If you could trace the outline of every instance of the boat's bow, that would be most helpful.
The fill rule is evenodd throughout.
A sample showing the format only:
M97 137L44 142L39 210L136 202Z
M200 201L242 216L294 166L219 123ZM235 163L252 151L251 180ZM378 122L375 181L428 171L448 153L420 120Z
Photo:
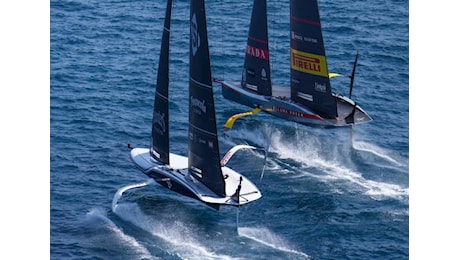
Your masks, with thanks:
M354 101L350 99L340 95L334 94L337 100L337 113L338 115L336 121L336 126L346 126L351 125L349 126L366 123L372 121L372 118Z

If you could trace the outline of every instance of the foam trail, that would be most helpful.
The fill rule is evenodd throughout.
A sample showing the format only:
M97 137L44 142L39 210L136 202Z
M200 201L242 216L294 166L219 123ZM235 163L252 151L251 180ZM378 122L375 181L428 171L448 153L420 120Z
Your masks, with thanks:
M243 127L240 129L234 129L230 131L224 132L224 134L231 138L234 138L246 140L250 140L252 145L260 147L264 147L266 148L270 145L266 142L270 140L267 136L268 134L265 133L265 131L255 131L252 129L248 129L247 127ZM239 143L231 140L223 139L223 141L225 141L231 144L235 145Z
M178 256L184 259L236 259L233 257L217 254L208 250L205 246L201 245L198 238L193 237L194 231L183 223L179 221L174 221L169 217L163 221L154 219L150 216L145 215L136 203L125 203L117 205L115 213L122 219L131 223L154 236L158 237L169 244L170 244L170 247L165 249L170 254Z
M234 128L230 130L226 130L224 133L224 137L222 141L232 146L236 145L241 144L241 140L235 141L232 139L241 139L253 146L259 147L258 150L264 150L264 153L251 153L256 157L263 159L263 166L260 177L261 181L266 170L282 170L277 163L272 160L268 155L270 149L271 141L271 136L274 130L271 128L264 128L260 131L255 131L252 129L244 126L239 129ZM250 144L247 140L251 140Z
M155 236L159 237L165 241L173 245L177 255L183 254L185 259L234 259L233 257L218 255L212 252L210 252L203 246L198 243L194 238L185 236L192 232L180 222L176 222L172 226L169 219L167 225L163 225L161 222L155 223L150 217L145 215L137 205L132 203L117 204L123 193L128 190L131 189L145 186L154 182L153 178L145 181L140 183L127 185L119 189L115 194L112 203L112 211L125 221L131 222L131 223Z
M117 207L117 203L118 201L121 197L124 192L130 189L135 188L142 187L152 183L153 181L153 179L149 179L145 181L140 183L127 185L121 188L116 192L112 201L112 211L115 212L115 208Z
M397 165L398 166L403 166L403 164L402 164L388 155L384 150L378 147L368 143L364 142L359 142L355 141L353 144L353 148L356 150L358 150L368 152L373 154L377 156L393 163Z
M290 246L280 237L273 233L269 230L265 228L261 228L239 227L238 230L238 235L248 238L272 248L286 252L295 254L303 257L306 259L310 259L310 256L302 252L300 252L290 248Z
M320 179L331 180L345 180L349 182L365 189L364 195L365 194L375 197L376 196L383 196L397 198L402 198L408 195L408 189L396 184L392 184L388 183L375 181L366 179L359 173L338 164L327 161L320 158L315 158L309 165L323 170L328 175L318 175L306 172L303 173Z
M313 167L318 169L327 174L316 174L309 171L303 171L303 175L306 175L327 181L334 180L344 180L366 189L365 194L372 196L384 196L400 198L408 196L408 189L396 184L385 183L366 179L358 172L356 172L342 165L338 162L331 161L330 159L324 159L317 147L321 145L311 144L311 145L304 142L295 143L292 149L293 143L285 143L280 134L278 134L273 136L272 143L272 151L278 154L282 158L291 159L301 163L308 167Z
M149 251L134 238L126 234L118 227L100 210L95 209L88 212L88 216L92 216L97 218L100 219L106 223L108 229L115 234L115 236L121 240L123 245L128 245L129 247L134 249L137 254L139 254L139 259L158 259L151 255Z

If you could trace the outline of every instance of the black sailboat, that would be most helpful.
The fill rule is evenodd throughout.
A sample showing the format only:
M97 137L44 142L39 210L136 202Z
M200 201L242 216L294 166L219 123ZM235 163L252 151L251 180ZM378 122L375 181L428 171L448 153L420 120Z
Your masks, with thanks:
M351 100L351 96L358 56L356 56L350 80L350 95L346 97L332 92L330 78L340 74L329 73L328 69L317 0L290 0L290 87L272 86L271 80L269 47L268 42L267 9L266 0L254 0L249 32L248 37L242 78L240 82L230 82L214 79L221 84L224 98L254 108L251 112L242 113L232 116L224 126L230 129L237 118L263 111L288 120L307 125L327 127L336 127L351 126L372 121L370 117L355 101Z
M216 122L208 43L204 0L191 0L190 7L190 22L189 105L189 142L188 157L170 153L169 148L169 132L168 93L169 81L168 77L169 69L169 38L172 0L168 0L162 42L153 114L151 142L150 149L144 148L132 148L131 153L131 159L142 172L163 186L178 193L198 200L216 209L223 205L240 206L258 199L262 196L257 187L248 179L225 165L230 158L237 150L246 148L251 149L256 148L245 145L239 145L232 148L221 161L220 156Z

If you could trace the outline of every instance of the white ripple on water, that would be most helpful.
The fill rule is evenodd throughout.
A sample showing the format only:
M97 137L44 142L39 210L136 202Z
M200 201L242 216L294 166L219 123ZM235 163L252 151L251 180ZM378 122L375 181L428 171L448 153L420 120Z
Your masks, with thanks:
M283 139L279 131L275 131L272 136L270 152L275 152L280 158L291 159L301 163L306 167L313 167L322 170L320 174L309 171L303 171L302 175L306 175L327 181L345 180L353 185L365 189L364 194L377 198L382 197L390 197L404 200L408 194L408 189L396 184L389 183L367 179L363 177L361 173L355 171L349 168L338 161L335 155L327 154L332 157L324 158L317 143L311 143L319 140L305 139L294 143ZM398 163L393 159L384 153L384 149L366 149L382 158L394 163ZM366 146L361 146L362 150ZM363 144L359 143L358 147Z
M234 259L236 258L225 255L221 255L210 251L195 238L193 229L189 227L185 224L179 221L170 219L165 219L164 221L158 220L144 214L137 204L133 203L123 203L116 206L114 212L121 218L126 221L131 223L152 235L160 238L169 244L164 250L170 254L175 255L183 259Z
M387 151L373 144L367 142L361 141L354 141L353 144L353 149L368 152L383 159L396 165L401 167L405 165L392 157Z
M197 239L193 237L193 230L180 221L174 221L168 220L164 223L144 214L137 204L133 203L129 203L117 204L123 193L130 189L142 187L152 183L154 181L149 179L148 181L127 185L119 189L115 194L112 203L112 211L124 220L129 222L149 233L164 240L172 246L168 253L176 255L184 259L236 259L225 255L219 255L209 251L206 247L200 244Z
M295 250L281 237L275 234L266 228L261 227L257 228L247 227L238 227L238 233L239 235L253 240L257 242L278 250L289 253L292 253L305 258L306 259L310 259L310 256L302 252Z
M115 235L115 237L122 241L122 244L128 245L132 250L138 254L140 259L158 259L150 254L148 250L133 237L126 234L107 217L100 209L94 209L87 213L90 216L100 219L106 223L106 227Z

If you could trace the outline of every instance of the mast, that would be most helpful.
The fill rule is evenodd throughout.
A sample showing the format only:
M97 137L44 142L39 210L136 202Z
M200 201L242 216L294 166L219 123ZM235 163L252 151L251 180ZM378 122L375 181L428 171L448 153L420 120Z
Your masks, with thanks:
M266 0L254 0L249 31L248 35L245 58L244 67L242 77L241 85L246 89L261 95L270 96L272 95L271 75L269 55L268 36L267 13L267 9Z
M291 99L313 109L320 115L327 118L337 118L337 107L336 100L332 95L331 87L329 78L324 45L318 5L317 0L306 1L304 0L291 0L290 5L290 24L291 30L290 49L291 57Z
M196 178L200 179L204 184L218 195L225 196L225 185L220 164L220 156L218 142L215 109L212 85L210 61L208 45L205 8L204 0L191 0L190 7L190 43L189 58L190 56L189 71L190 75L189 82L189 164L189 172Z
M169 165L169 100L168 96L169 80L169 52L170 30L170 25L172 0L168 0L166 10L160 55L157 77L156 90L155 94L151 135L150 154L152 157L161 162Z

